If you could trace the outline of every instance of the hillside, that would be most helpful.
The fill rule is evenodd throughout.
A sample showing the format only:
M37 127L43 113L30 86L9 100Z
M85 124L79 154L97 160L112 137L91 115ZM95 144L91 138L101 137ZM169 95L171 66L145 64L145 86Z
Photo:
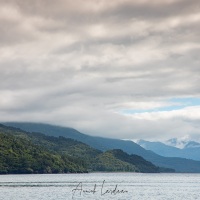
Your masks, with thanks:
M20 128L26 131L45 133L43 134L59 137L57 136L62 136L67 138L71 138L82 142L89 145L94 148L104 151L115 149L120 149L129 154L135 154L140 156L157 166L161 167L175 169L177 173L178 172L199 173L200 171L200 161L196 161L188 159L172 157L164 157L157 154L151 151L147 150L143 148L139 145L131 141L127 141L116 139L112 139L99 137L95 137L80 133L74 129L50 125L46 124L30 123L4 123L4 124L15 127Z
M37 173L66 173L85 172L87 171L83 164L79 160L66 155L62 155L55 153L53 153L41 147L42 146L35 145L29 141L12 135L5 134L0 131L0 174L14 174Z
M96 170L99 171L105 171L103 170L109 171L113 170L114 171L133 171L145 173L153 173L160 172L160 169L151 163L147 161L141 157L136 155L130 155L126 153L119 149L114 149L116 150L109 150L99 155L96 163L97 167ZM114 164L114 170L113 167L113 162Z
M108 151L104 153L85 144L68 138L48 136L40 133L31 133L23 131L19 129L4 126L0 125L1 144L0 153L0 159L1 163L0 168L0 173L66 173L75 172L98 171L118 171L141 172L159 172L159 168L141 158L142 159L130 159L124 160L116 153L111 155ZM124 155L126 158L133 157L123 152ZM120 150L118 154L122 153ZM145 165L142 164L145 162Z
M150 150L162 156L171 157L178 157L183 158L196 160L200 161L200 153L199 155L200 150L199 143L193 142L188 142L184 148L182 149L175 147L167 145L161 142L151 142L143 140L139 140L137 143L142 147L146 149L146 150Z

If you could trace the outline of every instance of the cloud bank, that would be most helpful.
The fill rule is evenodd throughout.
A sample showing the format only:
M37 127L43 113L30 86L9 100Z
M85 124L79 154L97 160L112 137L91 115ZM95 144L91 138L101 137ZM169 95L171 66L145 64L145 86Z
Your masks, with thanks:
M180 137L187 135L194 137L200 135L199 125L200 117L200 88L198 84L200 80L200 37L200 2L196 0L187 1L183 0L155 0L151 1L143 0L132 1L128 0L105 1L89 0L82 1L78 0L39 1L1 0L0 5L0 117L0 121L25 121L44 122L73 127L88 134L118 138L141 139ZM182 103L183 99L189 99L190 103ZM199 102L193 105L194 98ZM162 110L167 107L172 109ZM178 99L174 103L172 99Z

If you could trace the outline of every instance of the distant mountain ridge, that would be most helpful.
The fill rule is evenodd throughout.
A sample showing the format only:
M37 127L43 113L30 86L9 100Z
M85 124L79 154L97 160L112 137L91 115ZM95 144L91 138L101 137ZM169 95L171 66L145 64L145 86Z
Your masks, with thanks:
M162 156L169 157L178 157L182 158L191 159L195 160L200 161L200 144L196 142L193 141L183 142L184 146L184 148L182 144L181 148L179 148L172 146L166 144L161 142L152 142L143 140L139 140L137 143L142 147L146 149L146 150L150 150ZM177 140L173 139L170 141L174 141L171 143L175 144L177 143ZM176 146L178 145L174 145Z
M59 137L57 136L62 136L67 138L71 138L82 142L89 145L94 148L104 151L115 149L120 149L129 154L135 154L141 156L148 161L152 162L156 166L174 169L178 172L185 172L192 173L196 172L200 173L200 161L196 161L188 159L172 157L164 157L157 154L152 151L144 149L139 145L131 141L126 141L117 139L113 139L100 137L95 137L80 133L80 132L75 130L75 129L45 124L33 123L17 123L11 122L9 123L3 123L9 126L16 127L26 131L33 132L38 132L43 133L47 135L54 136Z
M195 141L187 140L189 139L183 139L173 138L171 139L170 139L166 141L162 142L165 144L169 146L170 146L182 149L191 148L200 148L200 143Z

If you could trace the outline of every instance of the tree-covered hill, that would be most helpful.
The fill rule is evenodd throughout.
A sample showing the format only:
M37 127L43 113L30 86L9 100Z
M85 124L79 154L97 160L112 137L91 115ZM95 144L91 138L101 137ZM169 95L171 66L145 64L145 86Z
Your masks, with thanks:
M146 173L153 173L160 172L160 169L151 163L147 161L141 157L136 155L130 155L126 153L119 149L115 149L113 150L109 150L105 152L102 154L98 155L95 163L93 167L95 170L100 171L130 171Z
M83 143L69 138L48 136L40 133L31 133L14 128L0 125L0 173L66 173L75 172L98 171L118 171L141 172L159 172L159 168L139 156L133 155L129 155L121 150L114 150L102 152Z
M31 142L25 139L21 138L11 135L0 132L0 174L8 174L13 173L11 174L37 173L56 173L85 172L87 171L83 163L79 160L69 156L51 152L38 145L35 145Z
M167 157L161 156L151 151L145 149L140 146L132 141L128 141L124 140L108 138L96 137L84 134L72 128L62 127L53 125L38 123L13 122L9 122L7 123L2 123L8 126L16 127L29 132L38 132L42 133L46 135L57 137L62 136L66 138L71 138L78 141L82 142L92 147L101 151L105 151L115 149L120 149L129 154L135 154L140 156L144 158L144 159L165 170L164 168L170 168L175 169L176 172L191 173L200 173L200 161L196 161L194 160L175 157Z

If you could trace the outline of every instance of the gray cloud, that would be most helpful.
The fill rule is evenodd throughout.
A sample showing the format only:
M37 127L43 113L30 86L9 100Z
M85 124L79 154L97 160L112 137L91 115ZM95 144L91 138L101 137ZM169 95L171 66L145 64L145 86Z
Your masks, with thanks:
M7 1L0 1L0 81L0 121L36 121L71 126L89 134L121 138L168 138L174 136L195 135L195 139L199 133L197 123L200 118L199 113L194 111L196 118L190 114L190 109L157 113L148 113L127 115L123 110L130 109L138 103L138 107L142 106L154 109L155 105L170 104L168 99L179 98L195 98L200 97L200 91L198 85L200 80L199 65L200 43L199 38L200 6L197 0L188 1L184 0L158 1L140 1L118 0L114 2L89 0L83 1L62 0L54 1L32 1L11 0ZM193 107L198 111L200 107Z

